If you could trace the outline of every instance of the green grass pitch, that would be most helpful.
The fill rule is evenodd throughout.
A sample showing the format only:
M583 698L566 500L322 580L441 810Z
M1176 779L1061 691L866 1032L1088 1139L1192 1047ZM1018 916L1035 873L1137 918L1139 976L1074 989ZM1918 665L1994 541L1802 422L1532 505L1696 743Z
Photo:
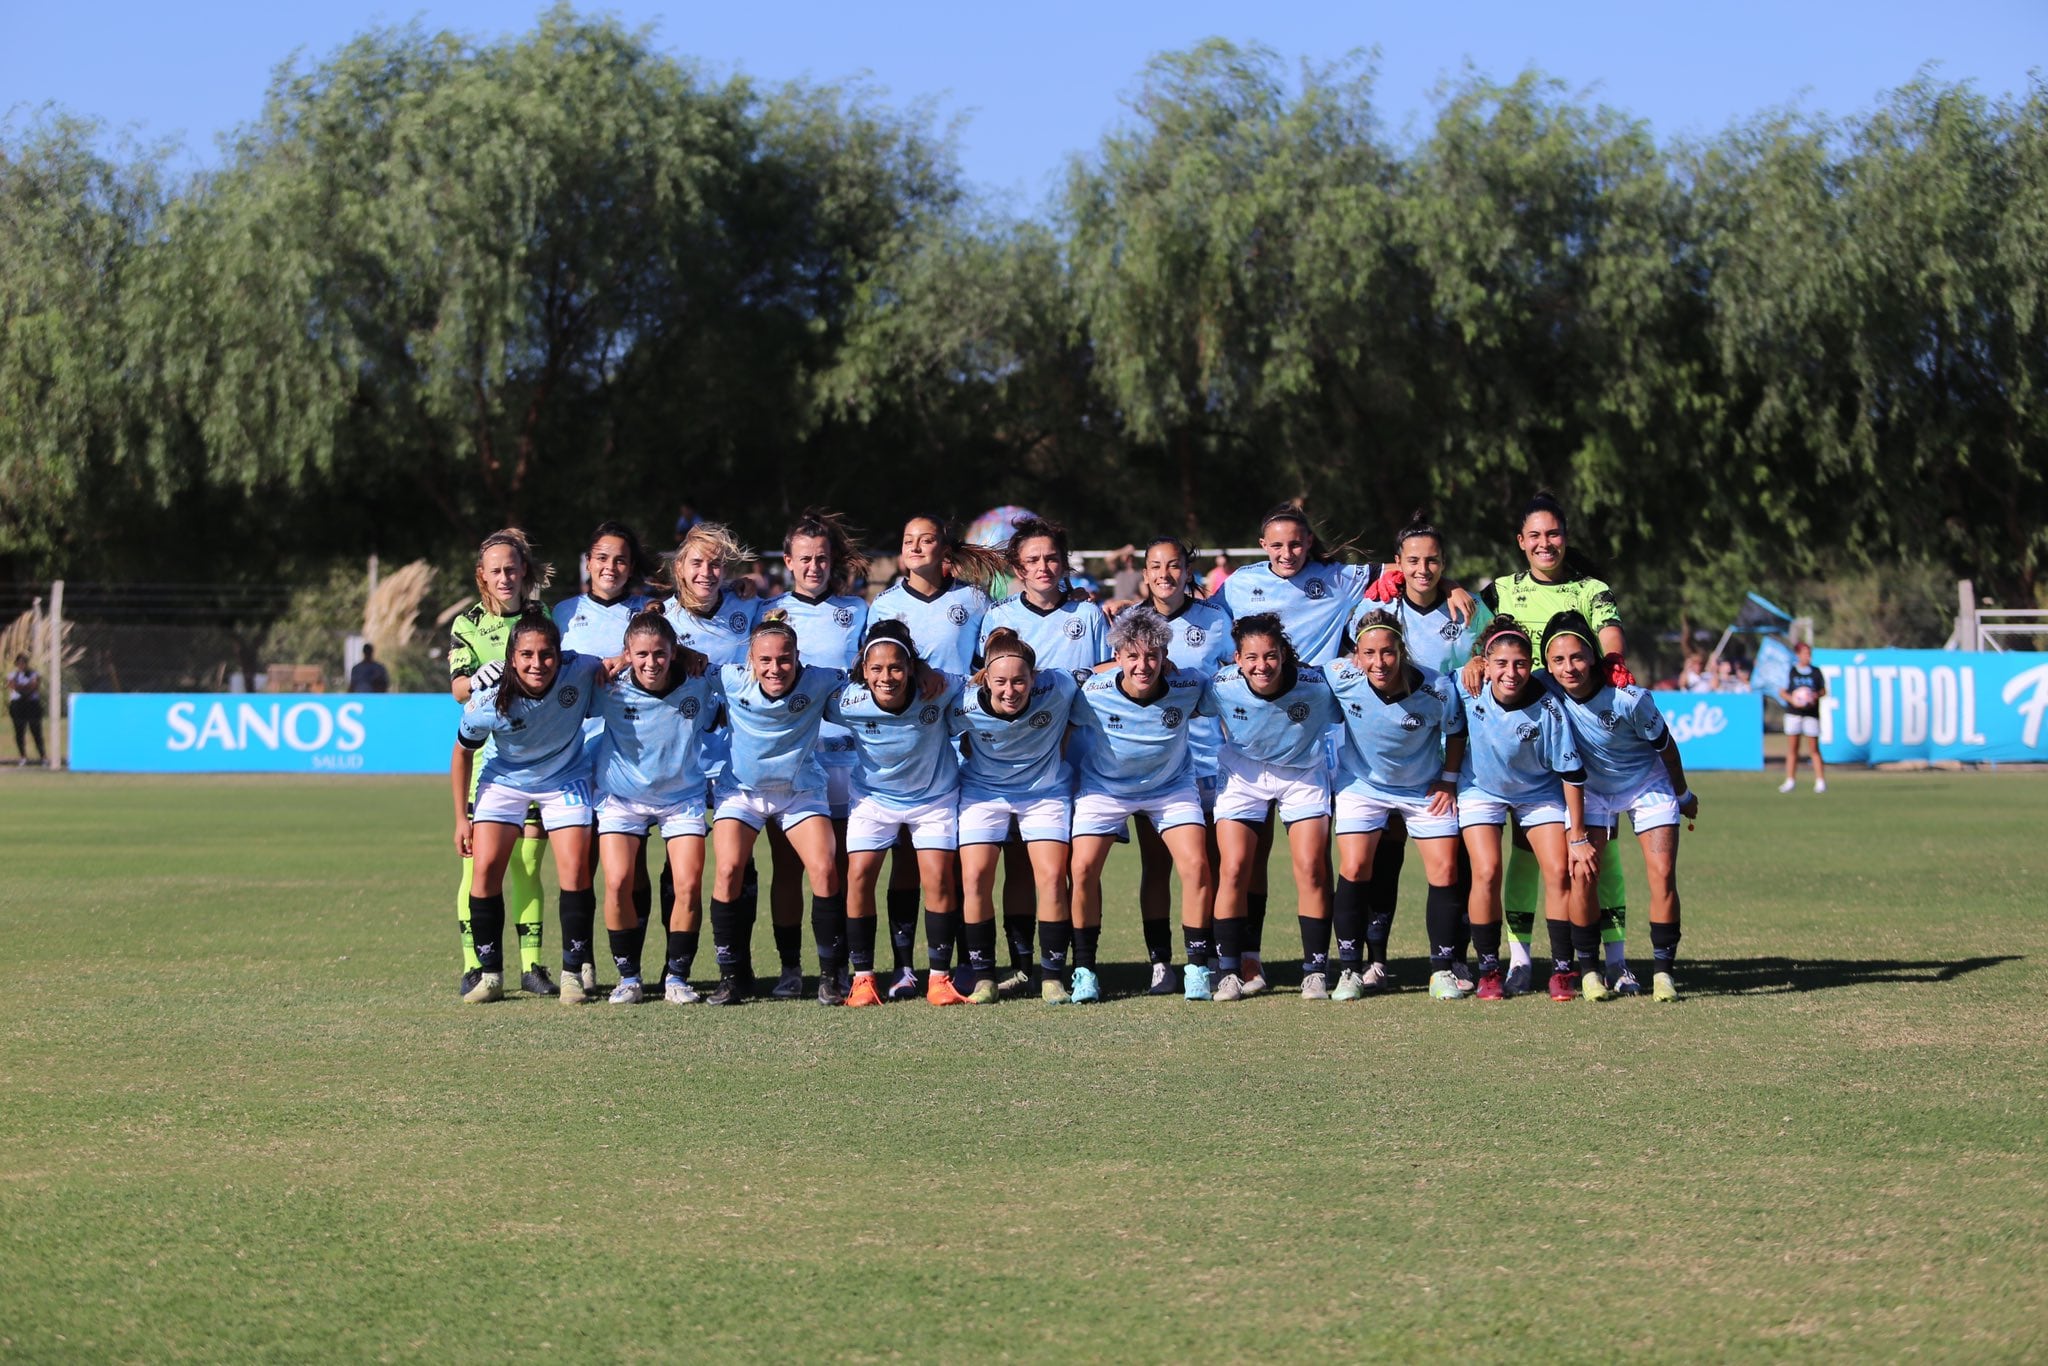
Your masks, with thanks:
M1549 1356L2037 1359L2048 1350L2048 947L2042 943L2048 778L2017 774L1838 775L1826 797L1777 795L1775 774L1703 780L1704 821L1684 842L1684 1003L1432 1003L1424 993L1418 868L1394 935L1401 994L1347 1006L1274 997L1229 1006L1124 997L1094 1008L822 1010L807 1002L741 1008L458 1006L445 781L131 780L22 773L0 779L8 1001L0 1038L0 1357L31 1360L474 1359L515 1352L582 1358L1114 1359ZM1104 961L1139 960L1130 855L1114 859ZM1296 941L1284 892L1267 928L1268 961L1287 970ZM1647 968L1647 921L1638 899L1631 956Z

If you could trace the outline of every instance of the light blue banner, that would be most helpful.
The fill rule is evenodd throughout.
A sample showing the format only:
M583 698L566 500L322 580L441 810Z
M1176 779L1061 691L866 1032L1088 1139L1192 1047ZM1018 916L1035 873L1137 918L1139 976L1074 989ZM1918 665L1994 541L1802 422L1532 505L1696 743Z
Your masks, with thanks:
M1917 759L2007 763L2048 761L2042 722L2048 710L2048 654L1879 649L1865 651L1815 650L1814 659L1828 681L1821 708L1821 752L1826 761L1883 763Z
M1761 696L1755 693L1701 693L1656 691L1651 694L1678 744L1686 771L1726 770L1757 771L1763 766L1763 717Z
M435 694L87 694L70 698L70 764L75 771L199 773L246 772L423 774L447 772L460 709L450 696Z

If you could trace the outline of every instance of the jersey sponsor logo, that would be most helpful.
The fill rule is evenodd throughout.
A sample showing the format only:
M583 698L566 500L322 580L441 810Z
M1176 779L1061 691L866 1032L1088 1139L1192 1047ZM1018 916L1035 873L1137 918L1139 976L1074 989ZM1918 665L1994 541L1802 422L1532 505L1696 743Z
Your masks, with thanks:
M699 700L693 697L687 697L682 700L680 707L681 715L687 720L695 719L701 711L701 705Z
M968 617L968 613L965 607L956 603L948 607L946 615L949 622L956 627L966 624Z
M831 616L835 625L842 630L850 627L853 620L853 615L850 609L843 607L835 607Z
M933 724L939 719L940 711L936 705L928 704L921 709L919 716L920 724L929 725Z
M1033 729L1043 729L1050 725L1052 719L1048 713L1040 712L1033 715L1029 720L1028 725Z
M1304 702L1297 701L1287 707L1287 714L1292 723L1301 724L1307 720L1311 712L1310 706Z
M1184 714L1180 708L1169 706L1163 710L1161 718L1163 725L1169 730L1179 728L1184 718Z
M578 701L580 697L580 691L573 685L564 687L559 697L559 705L565 709L573 707Z

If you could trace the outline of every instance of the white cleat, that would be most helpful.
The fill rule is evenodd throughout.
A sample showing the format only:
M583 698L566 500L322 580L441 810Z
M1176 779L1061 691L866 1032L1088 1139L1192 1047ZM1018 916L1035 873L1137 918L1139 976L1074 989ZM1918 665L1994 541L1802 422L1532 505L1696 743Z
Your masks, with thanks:
M700 1004L702 997L686 980L672 977L666 980L664 988L664 1000L670 1004L681 1005Z

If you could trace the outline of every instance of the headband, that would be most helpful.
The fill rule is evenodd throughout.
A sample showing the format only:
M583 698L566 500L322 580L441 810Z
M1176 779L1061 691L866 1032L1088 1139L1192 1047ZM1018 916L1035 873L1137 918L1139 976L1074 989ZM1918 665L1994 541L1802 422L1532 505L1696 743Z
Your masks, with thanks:
M873 649L882 646L890 646L902 650L908 659L914 659L914 652L900 640L890 636L877 636L869 639L863 646L860 653L860 663L864 669L868 655Z
M1529 634L1517 626L1510 626L1500 630L1487 640L1482 654L1489 652L1493 646L1502 640L1512 637L1522 640L1526 648L1533 652L1534 646Z

